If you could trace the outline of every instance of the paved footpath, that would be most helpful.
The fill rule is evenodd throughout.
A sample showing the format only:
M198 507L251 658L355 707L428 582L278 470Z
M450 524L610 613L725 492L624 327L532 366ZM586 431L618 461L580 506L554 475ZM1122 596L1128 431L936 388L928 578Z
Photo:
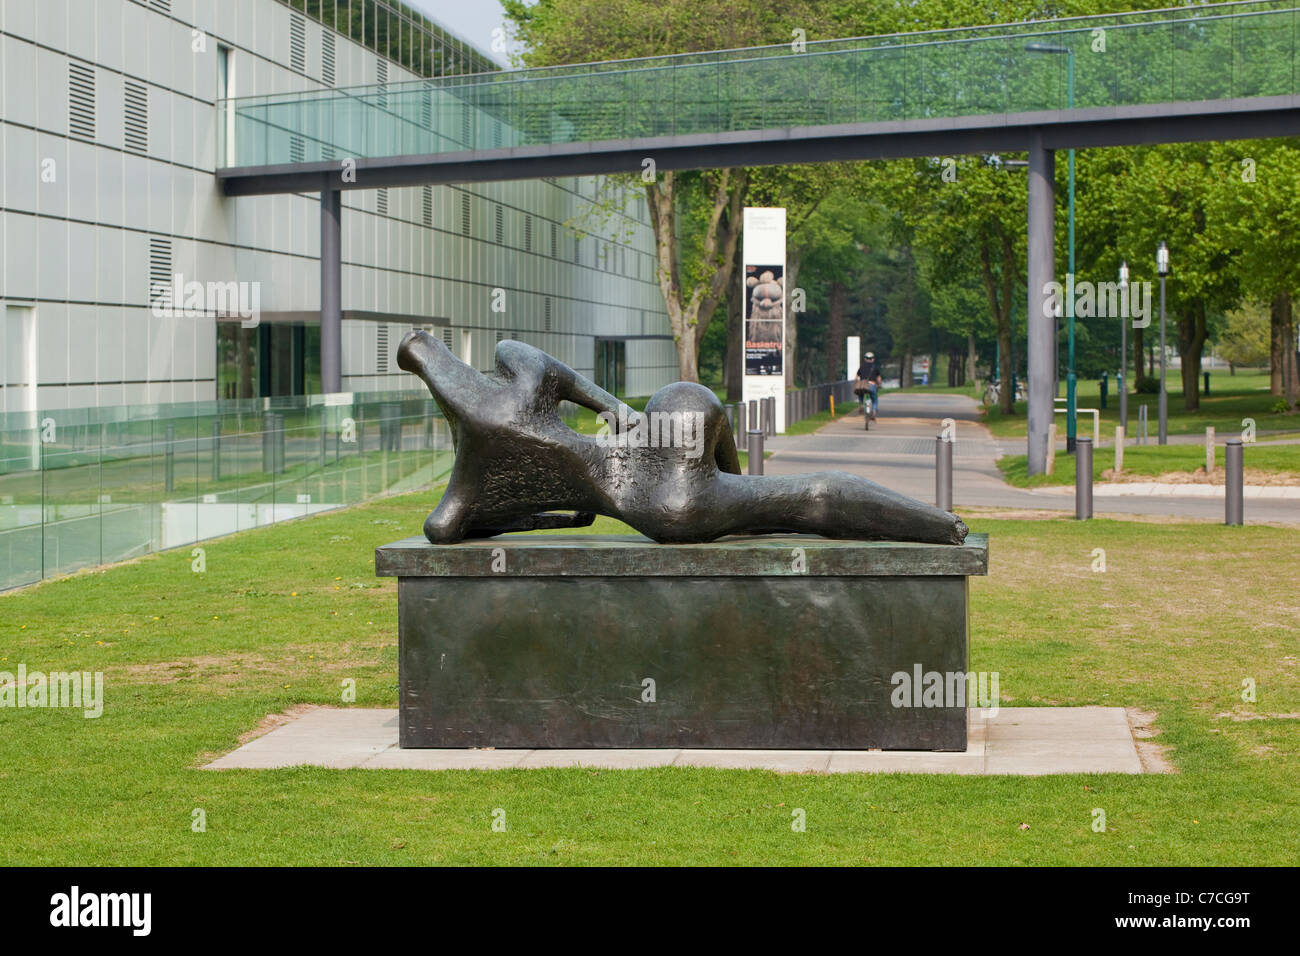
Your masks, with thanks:
M979 405L967 395L882 393L880 416L866 432L861 415L844 416L809 435L769 438L766 448L774 453L765 463L765 474L786 475L814 471L841 470L860 475L925 502L935 501L935 438L945 417L956 421L956 439L953 466L953 497L955 506L1074 512L1073 493L1015 488L1004 482L995 462L1001 454L1024 454L1025 439L995 439L979 421ZM1154 496L1094 496L1094 514L1119 513L1163 515L1224 520L1223 498L1168 495ZM1245 521L1300 523L1300 499L1245 499ZM1073 458L1063 455L1064 441L1058 443L1058 467L1073 468Z

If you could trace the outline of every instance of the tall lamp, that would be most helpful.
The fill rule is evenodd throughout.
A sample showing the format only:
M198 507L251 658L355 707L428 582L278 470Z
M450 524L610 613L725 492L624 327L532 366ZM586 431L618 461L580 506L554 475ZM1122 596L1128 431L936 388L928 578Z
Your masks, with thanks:
M1158 403L1158 444L1163 445L1167 444L1167 404L1166 371L1167 362L1166 351L1166 279L1170 270L1169 252L1165 242L1161 241L1157 251L1157 271L1160 281L1160 387Z
M1126 382L1127 352L1126 335L1129 319L1126 314L1121 313L1121 340L1120 359L1117 384L1119 392L1120 404L1120 424L1124 434L1128 435L1127 424L1127 397ZM1127 292L1129 285L1129 271L1126 261L1122 261L1119 271L1119 281L1122 301L1127 299ZM1124 313L1130 311L1125 308Z

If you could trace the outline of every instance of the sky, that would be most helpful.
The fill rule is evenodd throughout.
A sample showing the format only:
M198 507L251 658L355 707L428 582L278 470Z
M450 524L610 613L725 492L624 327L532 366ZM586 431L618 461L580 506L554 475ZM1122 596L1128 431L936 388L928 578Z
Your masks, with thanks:
M493 30L505 24L504 14L497 0L403 0L410 6L420 10L503 65L508 65L508 52L514 45L508 45L506 53L492 50Z

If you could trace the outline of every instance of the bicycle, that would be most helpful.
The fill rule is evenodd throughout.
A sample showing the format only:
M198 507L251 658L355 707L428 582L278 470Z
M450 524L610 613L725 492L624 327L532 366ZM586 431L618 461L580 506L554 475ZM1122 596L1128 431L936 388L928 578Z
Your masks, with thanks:
M863 413L864 421L864 430L869 430L871 421L877 419L878 401L878 390L873 386L864 395Z

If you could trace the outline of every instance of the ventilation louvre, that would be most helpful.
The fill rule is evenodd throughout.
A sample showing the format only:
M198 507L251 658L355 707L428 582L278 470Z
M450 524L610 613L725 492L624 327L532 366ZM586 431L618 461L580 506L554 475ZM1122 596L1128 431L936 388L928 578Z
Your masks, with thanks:
M148 91L147 86L127 79L124 83L124 147L128 150L142 154L147 152L149 123L148 114Z
M381 322L376 329L377 353L377 373L386 374L389 370L389 325Z
M433 188L430 184L422 187L423 221L423 225L427 228L433 228Z
M384 216L388 216L388 190L385 186L376 190L376 210L379 215Z
M552 331L552 298L548 296L544 298L544 330L548 332Z
M305 142L302 136L294 134L290 136L289 148L290 158L291 162L300 163L305 160Z
M526 214L524 228L524 247L526 252L531 252L533 245L533 217Z
M290 69L304 75L306 71L306 29L304 17L296 13L290 13Z
M93 141L96 133L95 124L96 120L95 109L96 103L95 72L92 66L69 61L68 86L69 124L69 135L74 138Z
M468 148L472 148L473 126L470 108L468 104L463 104L461 108L461 142Z
M150 304L158 309L171 310L174 305L172 298L172 242L167 238L150 238L149 243L149 256L148 271Z
M471 236L472 217L471 196L467 193L461 193L461 234L466 237Z
M388 65L387 61L381 58L377 58L376 63L376 72L377 82L380 88L377 97L377 105L386 109L388 105L387 91L386 86L388 82Z
M322 33L321 75L322 81L326 86L333 87L336 82L336 55L335 40L333 31L327 28Z
M454 336L452 328L447 327L443 329L442 337L443 343L449 350L453 347Z
M558 259L558 231L556 223L550 224L550 256L554 259Z
M495 231L494 238L497 245L504 245L504 217L503 208L499 203L495 207L495 217L494 219Z

